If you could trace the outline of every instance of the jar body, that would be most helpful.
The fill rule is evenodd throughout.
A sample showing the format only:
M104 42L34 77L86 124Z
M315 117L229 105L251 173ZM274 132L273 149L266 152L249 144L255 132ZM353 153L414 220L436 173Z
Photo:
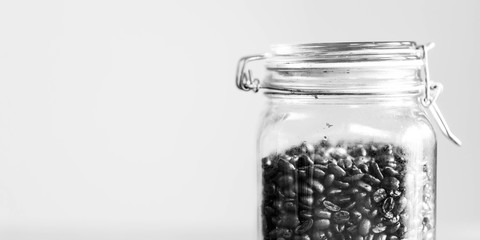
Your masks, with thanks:
M304 97L296 98L291 96L271 98L263 119L258 139L259 199L259 239L300 239L304 240L347 239L381 240L392 239L435 239L435 206L436 138L431 126L416 98L389 98L369 99L365 97L345 100L340 97Z

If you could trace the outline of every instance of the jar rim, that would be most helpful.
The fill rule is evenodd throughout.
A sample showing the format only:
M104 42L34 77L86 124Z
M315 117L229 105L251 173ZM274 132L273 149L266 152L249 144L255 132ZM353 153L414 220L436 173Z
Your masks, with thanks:
M293 69L313 69L336 68L365 67L413 67L423 65L423 50L413 41L375 41L373 42L342 42L320 43L292 44L277 44L271 46L271 52L266 59L266 67L270 70Z

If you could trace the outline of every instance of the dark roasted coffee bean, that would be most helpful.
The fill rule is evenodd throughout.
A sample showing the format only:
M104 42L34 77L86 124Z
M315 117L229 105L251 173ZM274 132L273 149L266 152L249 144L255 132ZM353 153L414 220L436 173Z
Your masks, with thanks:
M329 219L330 219L331 215L331 212L325 210L319 209L315 209L314 212L314 216L318 218Z
M363 157L367 155L367 152L365 148L361 145L357 146L350 152L351 157L352 156L355 157L363 156Z
M387 230L388 233L392 234L399 230L401 226L401 223L399 222L396 223L390 226L389 227Z
M370 212L370 209L363 206L359 206L358 205L357 210L363 214L363 215L368 216Z
M339 188L344 189L348 188L350 185L349 183L336 180L333 183L333 185Z
M373 174L378 178L378 179L383 180L384 177L377 163L372 163L371 167L372 169Z
M394 235L391 235L386 239L391 240L399 240L399 238L398 237Z
M351 171L352 175L363 174L363 173L358 167L354 166L352 166Z
M355 234L358 230L358 229L357 225L353 225L348 227L347 227L346 231L347 231L351 234Z
M372 232L377 234L385 231L387 227L382 223L380 223L376 224L372 229Z
M300 203L304 205L311 206L313 203L313 197L311 196L305 196L300 198Z
M368 184L362 181L358 181L357 184L358 187L367 192L371 192L372 191L372 187Z
M278 167L280 171L288 173L295 171L295 166L288 161L289 160L284 159L280 159L278 162Z
M303 142L300 147L303 153L313 154L315 151L315 147L313 145L306 142Z
M341 208L333 203L329 201L324 201L323 204L325 207L326 208L331 211L335 212L340 210Z
M375 218L378 214L378 210L376 209L372 210L369 214L370 219L371 218Z
M313 224L313 220L311 219L305 221L295 228L295 233L298 234L303 234L310 230L312 228Z
M283 205L283 209L284 209L289 212L293 213L297 211L297 205L296 207L295 203L291 202L285 202Z
M385 167L383 172L386 174L384 175L393 176L391 177L399 175L398 171L397 171L390 167Z
M286 189L283 193L286 198L295 198L296 196L296 194L294 190L292 189L294 188L288 188L290 189Z
M403 212L406 208L407 204L407 199L403 196L399 198L396 205L395 206L394 211L393 209L393 213L397 215Z
M357 181L363 178L364 174L362 173L358 174L357 174L349 176L344 177L343 180L347 182L352 182Z
M394 209L395 205L394 199L392 197L388 197L388 198L384 200L382 207L383 212L387 213L390 212Z
M392 190L396 190L399 189L400 185L400 183L398 179L394 177L387 177L383 179L383 185L384 185L386 189Z
M381 188L377 190L376 190L373 195L373 198L374 202L378 202L376 203L383 201L387 196L385 189Z
M278 179L277 184L281 187L292 187L294 183L294 179L293 176L289 175L286 175L282 176Z
M369 168L367 164L362 164L358 165L358 167L363 173L367 173L369 172Z
M345 148L339 147L335 148L330 150L332 151L329 151L330 156L335 159L338 160L346 157L347 156L347 152Z
M323 193L325 189L323 185L319 182L317 181L313 181L312 184L312 188L314 192L319 193Z
M350 188L345 191L346 194L353 194L351 195L358 193L359 192L358 188L352 187L354 188Z
M356 205L357 204L354 200L353 202L351 202L346 206L344 208L345 210L349 210L353 209Z
M303 210L298 213L299 217L303 220L307 219L311 219L313 216L312 211L308 210Z
M403 193L399 190L392 190L389 192L389 196L393 197L397 197L401 195Z
M374 240L375 235L371 233L369 234L363 238L366 240Z
M346 175L345 169L344 171L340 166L339 166L332 163L331 162L328 166L329 171L333 174L336 176L334 177L342 177Z
M366 219L365 219L361 221L358 228L358 233L363 236L366 236L369 232L371 227L371 223L370 220Z
M338 211L340 212L335 212L333 215L333 221L339 224L343 224L347 222L350 218L350 213L346 211Z
M351 202L351 197L349 196L337 196L339 197L335 197L335 203L337 203L337 204L341 205Z
M359 222L362 218L362 214L360 212L356 211L352 211L351 214L351 221L355 224Z
M333 174L329 174L325 177L324 182L324 186L326 187L330 187L335 179L335 176Z
M313 177L316 179L323 179L326 174L323 170L317 167L314 167L313 172Z
M381 180L377 179L379 178L376 178L369 174L365 174L365 176L363 178L364 181L368 183L373 185L377 185L381 183Z
M367 196L367 193L363 192L357 192L355 195L355 200L358 202L363 202Z
M342 190L337 188L331 188L327 191L327 195L336 195L342 193Z
M325 230L329 228L330 226L330 220L326 219L319 219L314 222L314 229L317 230Z
M382 218L382 223L383 221L386 225L390 226L397 223L400 219L400 216L396 215L391 218Z
M294 238L292 239L297 240L310 240L310 237L306 234L301 235L300 236L298 235L294 236Z
M315 154L313 160L315 165L316 164L326 165L328 162L329 161L327 157L323 156L322 156L319 154Z
M332 224L333 232L338 233L340 233L344 231L345 227L345 225L341 224Z
M314 205L317 207L319 206L323 206L323 202L326 198L327 197L322 195L320 196L314 201Z
M311 166L315 163L306 155L301 155L298 159L296 163L297 168L299 168L307 166Z
M387 235L383 233L380 234L375 237L375 240L387 240Z
M299 186L299 194L302 196L308 196L313 194L313 189L307 185L304 184L304 185Z
M283 227L289 228L293 228L297 226L300 223L298 218L297 215L293 214L283 214L285 215L281 215L279 220L278 221L278 226Z
M312 240L327 240L327 237L323 231L316 231L312 233Z

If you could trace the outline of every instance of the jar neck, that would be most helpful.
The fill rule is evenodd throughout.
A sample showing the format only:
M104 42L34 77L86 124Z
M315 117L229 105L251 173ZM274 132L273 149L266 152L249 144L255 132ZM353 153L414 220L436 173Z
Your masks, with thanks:
M416 94L404 95L309 95L287 94L279 94L265 93L268 99L268 103L272 106L273 105L344 105L358 106L367 105L373 105L391 107L396 107L421 108L421 95Z

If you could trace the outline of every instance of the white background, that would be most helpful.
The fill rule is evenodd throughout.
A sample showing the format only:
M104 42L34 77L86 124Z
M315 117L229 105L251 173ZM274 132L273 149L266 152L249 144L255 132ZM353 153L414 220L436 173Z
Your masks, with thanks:
M263 95L241 92L234 85L236 61L243 55L266 52L272 43L393 40L436 41L437 47L430 54L431 78L443 83L446 89L439 99L439 104L453 130L464 142L463 148L456 147L439 134L438 225L439 240L477 239L480 225L478 141L480 134L478 59L480 52L480 2L475 1L240 1L0 1L0 239L10 240L95 239L255 239L255 136L264 101Z

